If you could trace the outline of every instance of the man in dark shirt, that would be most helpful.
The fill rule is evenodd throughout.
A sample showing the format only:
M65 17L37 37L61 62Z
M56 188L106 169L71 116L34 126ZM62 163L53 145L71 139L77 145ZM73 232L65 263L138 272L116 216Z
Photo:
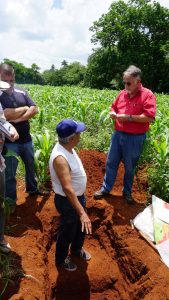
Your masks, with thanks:
M15 152L23 161L25 165L25 172L26 192L32 195L41 194L37 187L37 182L35 178L34 165L34 158L32 140L30 133L30 128L29 121L37 112L38 114L38 109L35 104L25 91L19 88L14 87L15 78L15 74L14 70L11 65L5 64L1 64L0 69L1 79L6 82L10 84L10 88L1 94L0 98L0 102L4 111L5 116L7 120L11 122L16 129L19 135L19 139L15 142L11 144L10 140L6 139L5 144L6 148ZM16 186L16 172L18 164L18 160L14 155L9 157L5 157L6 169L6 191L5 195L10 201L11 204L15 209L17 197Z

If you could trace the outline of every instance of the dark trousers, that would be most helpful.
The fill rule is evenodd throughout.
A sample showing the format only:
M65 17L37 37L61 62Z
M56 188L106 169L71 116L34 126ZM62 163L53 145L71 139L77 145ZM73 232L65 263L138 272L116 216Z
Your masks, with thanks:
M60 227L58 233L56 245L56 265L62 264L67 256L69 251L69 247L71 244L71 251L80 251L83 246L85 237L85 233L81 231L81 222L79 217L77 213L67 198L57 194L55 194L55 206L61 216L61 222ZM85 198L83 194L82 196L78 196L78 199L82 206L85 207Z
M17 143L18 142L12 143L5 143L7 149L12 151L16 153L16 156L20 156L25 166L25 174L26 192L28 193L35 192L37 189L37 182L35 177L34 164L34 155L32 141L21 144ZM6 189L5 196L6 198L10 198L10 203L12 204L16 204L17 195L16 186L16 175L17 167L19 162L17 158L16 157L12 155L13 156L6 156L5 158L6 170Z
M5 191L5 171L1 172L0 170L0 242L2 242L4 238L4 234L5 218L4 207Z
M106 175L105 173L102 189L108 192L110 192L114 185L116 178L119 164L121 160L123 160L125 169L124 182L123 192L126 194L131 194L132 190L134 175L136 166L141 154L142 149L144 141L146 137L146 134L131 134L119 131L115 131L112 136L110 147L106 164Z

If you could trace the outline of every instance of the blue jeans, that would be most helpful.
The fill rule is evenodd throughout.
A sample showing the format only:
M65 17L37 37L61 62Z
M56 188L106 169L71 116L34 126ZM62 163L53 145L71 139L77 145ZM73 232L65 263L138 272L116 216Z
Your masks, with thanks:
M25 174L26 192L30 193L36 191L37 189L37 182L35 177L34 164L34 155L32 141L25 143L22 144L18 143L5 143L5 147L6 146L8 150L13 150L16 154L16 156L20 156L25 166ZM10 157L5 157L6 169L6 186L5 197L6 197L10 198L11 204L15 204L16 202L17 197L16 186L16 174L18 163L18 159L14 156L8 156Z
M56 209L57 209L61 216L61 222L60 227L58 233L56 247L56 265L59 265L63 263L65 258L67 257L69 249L70 244L71 245L71 249L72 251L76 251L80 250L83 246L85 237L85 233L81 231L81 226L82 228L81 222L79 216L67 198L57 194L55 194L55 200L54 198ZM82 196L78 196L78 199L82 206L85 207L85 198L83 194Z
M0 173L0 243L4 238L4 233L5 219L4 206L5 190L5 171L1 172Z
M115 131L112 136L110 147L107 159L106 166L106 172L104 178L103 184L101 189L106 192L110 192L114 185L120 161L123 161L125 170L123 186L123 192L127 194L131 194L134 177L135 169L138 161L140 157L144 141L146 137L146 134L130 134L118 131Z

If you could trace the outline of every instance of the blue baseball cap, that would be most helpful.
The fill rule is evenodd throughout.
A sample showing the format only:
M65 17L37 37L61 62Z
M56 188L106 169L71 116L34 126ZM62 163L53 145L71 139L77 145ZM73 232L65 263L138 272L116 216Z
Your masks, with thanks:
M57 124L56 129L56 131L58 135L60 138L64 138L68 137L73 134L78 133L80 133L86 130L86 125L82 122L77 122L71 119L65 119L63 120Z

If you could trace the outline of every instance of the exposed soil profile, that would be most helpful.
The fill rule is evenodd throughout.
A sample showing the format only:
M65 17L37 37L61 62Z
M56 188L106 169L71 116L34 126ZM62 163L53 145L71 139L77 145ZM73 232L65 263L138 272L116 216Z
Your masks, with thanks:
M78 266L77 272L68 272L63 270L58 273L54 263L55 243L56 235L59 222L59 215L55 209L53 200L54 196L53 192L43 197L28 197L24 190L25 189L23 181L18 180L18 196L17 209L15 215L11 216L8 222L7 238L11 245L13 251L10 256L11 266L17 266L17 273L14 267L15 273L9 286L7 291L1 299L4 300L60 300L138 300L142 299L149 300L165 300L169 299L169 290L168 286L169 278L169 270L161 261L159 256L151 246L141 237L137 231L132 229L130 222L145 206L147 181L145 168L140 169L138 174L139 188L135 179L134 186L133 195L136 201L136 205L130 205L126 204L122 196L123 174L123 165L120 165L117 179L113 191L102 200L94 201L93 194L101 185L104 176L106 155L93 150L93 151L84 150L79 153L85 168L88 178L88 182L86 194L88 213L92 221L93 227L93 236L86 236L85 247L91 254L92 258L89 263L83 262L79 259L74 259ZM27 275L21 277L21 273Z

